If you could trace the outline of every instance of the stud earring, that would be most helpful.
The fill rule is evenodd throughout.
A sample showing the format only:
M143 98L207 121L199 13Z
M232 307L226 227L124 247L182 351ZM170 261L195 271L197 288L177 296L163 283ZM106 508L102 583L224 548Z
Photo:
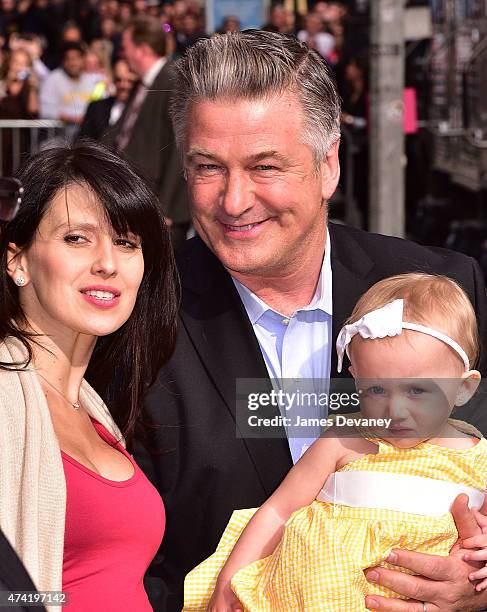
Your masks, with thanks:
M20 287L25 285L26 281L25 277L20 275L21 276L16 277L15 280L15 284Z

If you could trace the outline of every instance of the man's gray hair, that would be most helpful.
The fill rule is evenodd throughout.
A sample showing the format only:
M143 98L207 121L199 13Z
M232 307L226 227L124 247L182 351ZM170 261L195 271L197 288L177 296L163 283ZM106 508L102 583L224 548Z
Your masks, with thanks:
M340 120L341 106L334 79L324 60L306 45L292 36L256 30L228 33L200 41L187 51L186 55L175 63L175 88L171 112L177 143L183 151L187 129L187 119L190 105L198 101L224 99L245 99L252 100L271 97L289 91L296 95L304 112L305 121L303 142L312 148L317 165L321 162L332 145L340 136ZM276 117L277 122L285 119Z

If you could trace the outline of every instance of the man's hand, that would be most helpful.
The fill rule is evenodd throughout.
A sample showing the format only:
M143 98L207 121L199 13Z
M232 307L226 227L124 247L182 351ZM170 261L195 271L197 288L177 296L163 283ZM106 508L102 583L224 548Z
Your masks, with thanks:
M464 560L464 556L468 551L462 548L462 540L478 535L481 531L474 516L468 507L468 498L464 495L459 495L452 506L452 512L459 534L459 539L453 547L448 557L444 557L403 550L392 551L388 561L398 566L409 569L418 575L412 576L401 572L379 567L366 570L365 574L368 580L382 585L410 599L402 600L372 595L366 597L366 605L369 609L396 612L424 612L423 602L426 603L427 612L474 612L487 608L487 591L477 592L468 576L479 567L478 563Z
M469 538L464 539L462 544L464 548L473 550L464 554L464 560L469 561L487 561L487 518L474 508L472 511L478 525L483 532L479 535L475 535ZM478 581L475 587L477 591L484 590L487 586L487 564L484 564L482 568L472 573L469 577L471 581Z

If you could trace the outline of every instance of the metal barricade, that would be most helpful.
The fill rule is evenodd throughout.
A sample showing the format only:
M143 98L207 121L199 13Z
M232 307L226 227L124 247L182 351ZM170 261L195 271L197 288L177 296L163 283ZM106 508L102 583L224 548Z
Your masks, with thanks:
M1 175L8 174L14 174L20 166L23 156L35 153L46 147L51 143L60 139L64 139L65 131L65 123L55 120L0 120L0 169Z

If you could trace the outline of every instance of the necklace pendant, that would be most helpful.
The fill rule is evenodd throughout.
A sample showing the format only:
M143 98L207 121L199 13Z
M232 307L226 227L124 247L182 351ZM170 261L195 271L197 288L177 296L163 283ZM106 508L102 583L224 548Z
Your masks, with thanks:
M77 402L73 403L72 404L73 407L77 412L80 408L80 404Z

